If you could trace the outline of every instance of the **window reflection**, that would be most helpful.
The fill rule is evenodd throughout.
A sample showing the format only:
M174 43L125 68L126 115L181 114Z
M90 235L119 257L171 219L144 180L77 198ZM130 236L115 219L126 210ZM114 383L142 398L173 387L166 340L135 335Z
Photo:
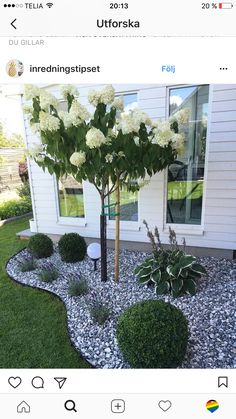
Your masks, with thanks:
M138 221L138 192L131 192L124 188L120 193L120 217L121 221ZM125 95L118 94L118 97L122 97L124 102L124 112L129 112L127 111L133 110L138 107L137 97L137 93L123 94ZM114 221L115 217L114 216L115 208L116 207L112 206L109 213L109 219ZM109 204L115 204L116 200L115 192L109 197Z
M78 183L73 177L69 176L68 177L64 177L60 179L58 183L59 197L59 202L60 216L65 217L75 217L84 218L84 208L83 189L82 184Z
M180 88L170 89L169 106L170 112L170 116L182 109L188 108L189 112L189 123L180 127L180 132L184 133L185 137L185 146L183 154L178 156L177 160L168 168L168 184L167 207L167 223L197 224L201 224L202 203L204 178L206 141L207 133L208 108L209 86L193 86Z

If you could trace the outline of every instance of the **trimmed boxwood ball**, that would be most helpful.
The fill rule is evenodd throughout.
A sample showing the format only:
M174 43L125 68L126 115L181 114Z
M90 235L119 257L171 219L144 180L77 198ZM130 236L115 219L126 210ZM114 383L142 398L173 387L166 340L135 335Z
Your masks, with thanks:
M28 244L27 248L28 250L34 257L39 258L45 258L50 257L53 253L53 241L47 235L40 233L38 233L31 237Z
M87 249L86 243L83 237L76 233L67 233L62 236L59 241L58 245L59 251L62 261L70 263L75 263L75 262L83 260L86 254L86 247Z
M117 328L117 340L124 357L131 367L136 368L175 368L182 364L186 352L188 339L188 325L187 320L182 311L170 304L163 301L151 300L147 300L135 304L126 310L119 318Z

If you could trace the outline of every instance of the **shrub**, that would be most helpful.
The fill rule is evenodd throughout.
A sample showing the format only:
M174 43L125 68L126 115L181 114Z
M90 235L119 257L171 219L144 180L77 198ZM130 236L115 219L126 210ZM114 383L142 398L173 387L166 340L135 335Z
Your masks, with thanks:
M72 263L83 260L86 254L86 243L83 237L76 233L67 233L69 234L64 234L60 239L58 245L59 251L61 258L64 262Z
M38 233L31 237L28 244L28 249L35 257L40 258L45 258L51 256L53 253L53 243L51 239L46 235L41 233Z
M41 272L39 273L39 277L43 282L50 283L58 279L59 275L60 274L58 269L51 263L46 263L42 268Z
M30 189L29 181L27 181L23 183L17 188L17 192L19 196L19 197L24 199L25 198L31 200L31 196Z
M28 213L32 211L32 207L31 203L32 202L27 199L21 199L17 200L15 200L17 199L11 200L4 202L0 203L0 219L3 220L14 217L23 215Z
M81 296L85 295L89 292L89 288L87 282L84 278L80 278L82 279L72 279L69 284L68 291L69 296Z
M170 293L174 298L187 293L193 295L196 293L196 279L201 277L202 274L206 274L205 268L201 265L197 263L196 257L186 254L185 250L181 250L179 249L174 230L169 227L169 237L171 248L169 249L164 249L161 243L157 226L154 234L150 231L146 222L144 222L147 228L148 232L147 234L151 242L153 250L153 256L147 259L139 266L135 269L135 273L138 277L141 284L154 284L156 293L159 294L163 294Z
M117 328L117 336L118 344L125 358L132 368L175 368L182 364L187 349L188 333L187 321L183 313L171 304L160 301L150 300L137 303L125 311L119 318Z
M110 309L104 305L100 302L95 302L90 308L90 312L92 319L93 317L94 322L100 324L98 325L102 325L109 319L110 315Z
M24 256L24 258L20 259L19 263L19 267L22 273L23 272L27 272L34 271L37 267L37 265L35 259L31 256L33 255L26 255L28 256Z

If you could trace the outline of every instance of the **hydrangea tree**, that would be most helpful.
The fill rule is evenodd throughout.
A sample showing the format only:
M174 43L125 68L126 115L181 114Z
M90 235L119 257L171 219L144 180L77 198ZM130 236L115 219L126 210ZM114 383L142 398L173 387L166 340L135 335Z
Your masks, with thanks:
M184 123L187 116L184 111L179 111L172 120L153 122L144 111L137 109L128 112L124 112L123 98L115 97L115 90L110 84L100 91L90 90L88 100L95 110L91 113L78 100L79 93L75 87L71 85L61 87L61 94L66 104L67 111L60 110L60 102L52 95L46 91L35 86L28 85L25 89L25 101L31 101L31 106L25 105L24 110L29 116L31 129L40 136L41 144L37 145L30 151L30 155L40 167L59 178L65 175L71 175L79 182L86 180L93 184L100 196L101 202L100 224L101 256L101 277L102 281L107 281L106 208L106 200L115 190L117 194L116 213L117 226L116 245L117 254L119 247L119 194L120 188L127 186L132 190L139 189L140 185L139 181L164 169L176 159L177 155L183 148L184 138L179 132L179 122ZM136 184L132 186L131 180L139 180Z

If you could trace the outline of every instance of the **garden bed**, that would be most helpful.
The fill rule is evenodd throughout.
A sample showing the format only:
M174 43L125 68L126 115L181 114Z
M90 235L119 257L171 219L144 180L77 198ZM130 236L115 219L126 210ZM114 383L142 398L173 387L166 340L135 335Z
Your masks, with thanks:
M59 296L66 306L68 317L68 328L71 340L79 352L94 366L100 368L130 368L122 356L117 344L115 331L118 317L126 309L138 301L150 299L161 299L169 302L181 309L188 319L190 332L188 348L182 368L236 368L236 340L235 335L236 315L235 311L236 289L236 279L235 275L236 263L225 259L207 258L201 258L200 262L207 268L208 275L199 280L196 297L187 296L175 298L168 296L156 297L153 289L139 284L133 273L135 268L147 257L146 253L127 251L121 251L121 273L120 284L114 283L114 250L108 250L108 283L100 282L100 271L93 272L93 262L87 258L81 262L75 263L66 263L62 262L56 248L55 252L50 258L37 260L37 270L30 272L21 272L19 268L19 261L29 253L25 249L10 259L7 265L7 271L10 277L19 283L47 290ZM77 297L71 297L67 294L70 280L75 274L80 275L87 280L89 291L88 295ZM95 323L91 316L90 307L97 301L110 309L110 317L102 326ZM44 283L38 277L40 270L49 260L61 271L58 279L52 283Z

